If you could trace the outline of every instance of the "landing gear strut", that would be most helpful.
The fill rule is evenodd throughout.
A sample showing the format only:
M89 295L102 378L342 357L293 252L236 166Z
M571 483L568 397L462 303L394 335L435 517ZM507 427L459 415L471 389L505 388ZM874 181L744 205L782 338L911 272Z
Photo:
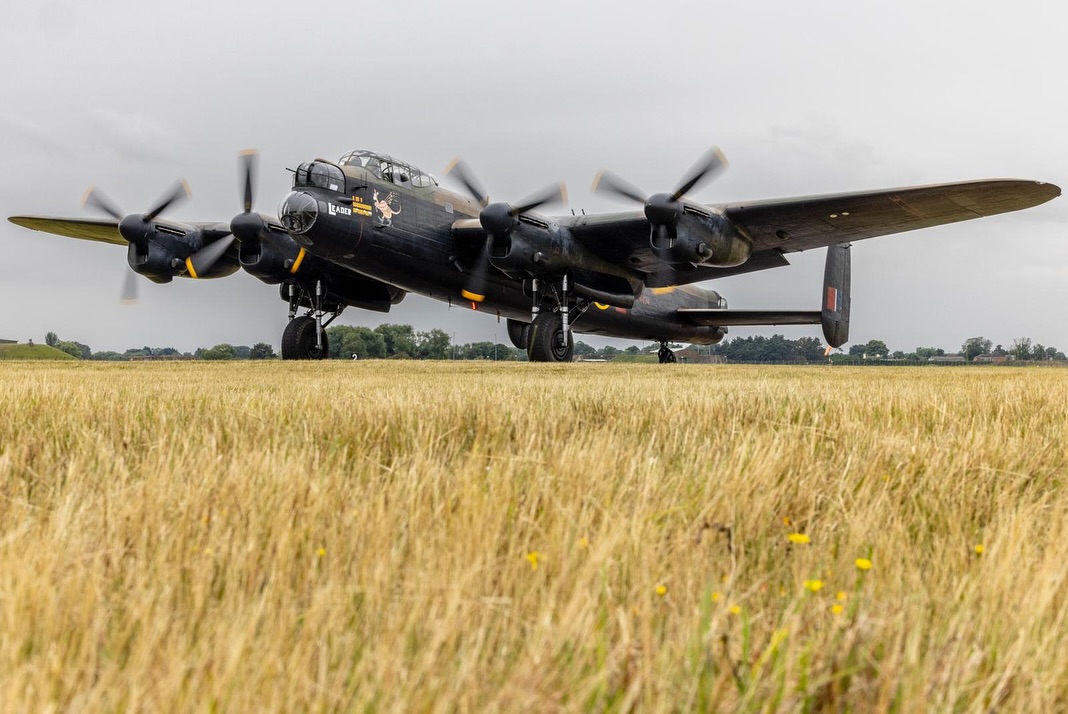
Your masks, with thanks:
M282 358L288 360L327 359L329 355L329 343L325 329L341 312L344 307L340 305L331 313L329 318L324 319L328 313L324 306L325 291L321 280L316 280L314 292L308 291L296 284L289 284L289 322L283 333L281 345ZM310 310L304 315L297 317L296 314L302 303L311 306Z
M531 314L532 322L526 331L528 359L533 362L569 362L573 359L574 341L570 326L573 319L569 299L569 278L565 275L562 279L559 292L553 284L549 283L549 296L556 304L554 308L542 309L542 295L540 291L540 280L534 279L531 284L531 290L533 302ZM580 317L588 305L580 300L575 306L575 317Z
M659 364L673 364L678 362L675 354L668 346L668 341L661 341L658 353Z

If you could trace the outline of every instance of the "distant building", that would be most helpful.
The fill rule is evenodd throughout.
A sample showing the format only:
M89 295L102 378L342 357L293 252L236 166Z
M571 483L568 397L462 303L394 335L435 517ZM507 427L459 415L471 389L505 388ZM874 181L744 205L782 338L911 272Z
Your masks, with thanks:
M932 362L938 364L952 364L960 362L969 362L965 360L963 354L937 354L931 358L927 358L927 362Z
M0 339L0 344L17 344L17 341L15 340L4 339Z
M1013 357L1009 355L984 353L976 356L972 362L979 363L1004 364L1010 361Z

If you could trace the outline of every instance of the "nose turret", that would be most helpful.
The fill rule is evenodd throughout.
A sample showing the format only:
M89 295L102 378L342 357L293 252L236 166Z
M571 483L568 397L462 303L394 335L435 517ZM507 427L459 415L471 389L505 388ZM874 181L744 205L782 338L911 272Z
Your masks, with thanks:
M279 209L279 219L288 233L298 235L306 233L314 224L318 216L318 207L316 199L308 193L301 191L293 191L284 198Z

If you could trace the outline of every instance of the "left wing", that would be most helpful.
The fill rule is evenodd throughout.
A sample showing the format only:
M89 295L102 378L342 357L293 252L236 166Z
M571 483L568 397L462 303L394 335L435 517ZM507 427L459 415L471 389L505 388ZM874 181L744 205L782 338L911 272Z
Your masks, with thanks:
M118 232L118 221L111 219L85 219L24 216L15 216L8 219L12 223L30 229L69 237L124 246L128 243Z
M1014 211L1039 205L1061 195L1059 186L1030 180L997 179L730 204L710 205L706 208L727 218L739 232L752 242L753 251L747 263L730 269L675 264L670 277L673 284L685 284L789 265L784 253L812 249ZM649 241L650 225L641 211L556 219L583 245L607 260L645 274L648 286L658 286L666 265L654 254Z
M834 194L716 206L753 243L754 251L774 248L786 252L800 251L1025 209L1042 204L1060 195L1060 187L1033 180L997 179L852 193Z

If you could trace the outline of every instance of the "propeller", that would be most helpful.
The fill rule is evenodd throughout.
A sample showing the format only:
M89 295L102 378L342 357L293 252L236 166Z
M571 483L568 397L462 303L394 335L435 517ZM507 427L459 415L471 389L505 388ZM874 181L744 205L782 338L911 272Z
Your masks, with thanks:
M479 215L479 220L487 236L485 243L473 268L467 286L460 292L464 298L477 302L484 301L490 266L489 258L494 238L505 235L517 226L519 216L547 205L568 203L565 183L554 184L528 196L516 204L501 202L491 202L488 193L464 161L458 158L453 160L445 170L445 175L453 175L467 190L469 194L482 208Z
M243 211L235 216L231 221L230 226L232 235L242 242L249 242L257 240L261 232L265 227L264 222L260 215L251 211L254 204L254 183L259 154L254 150L241 151L239 158L243 182Z
M188 184L183 180L178 180L169 190L158 199L149 210L142 214L124 214L113 201L98 189L90 186L82 200L83 206L104 213L118 221L118 231L128 242L143 246L150 241L155 231L152 221L173 205L188 198L191 194ZM124 304L135 304L138 299L138 283L133 271L125 278L119 301Z
M644 204L644 212L651 226L650 241L653 248L669 248L674 242L673 230L683 212L682 198L700 184L727 168L728 162L719 147L713 147L703 155L679 181L671 192L648 195L622 178L603 170L595 178L592 189L595 193L610 194Z

